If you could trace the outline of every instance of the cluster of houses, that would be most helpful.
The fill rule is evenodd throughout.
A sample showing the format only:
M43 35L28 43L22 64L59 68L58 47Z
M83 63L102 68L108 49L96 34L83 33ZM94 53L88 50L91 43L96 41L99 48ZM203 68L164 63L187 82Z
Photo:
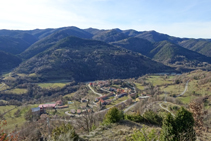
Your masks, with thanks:
M126 96L130 97L128 98L133 98L135 99L137 97L135 93L131 93L131 89L127 88L120 88L108 87L112 84L116 84L117 85L122 83L123 81L119 79L115 79L111 81L106 80L108 81L100 81L92 82L91 81L90 86L96 87L100 87L103 91L104 88L105 91L109 91L111 92L107 95L102 96L95 99L95 103L96 101L99 106L99 104L104 105L110 104L112 101L112 99L109 99L110 97L119 98Z
M111 93L107 95L102 96L95 99L95 103L96 101L99 106L100 104L103 105L107 105L111 103L112 101L113 100L108 98L112 97L121 98L121 97L128 96L128 98L130 98L134 99L138 96L137 95L136 93L129 94L124 92L125 93L116 94L116 95L112 93Z
M96 101L99 106L101 102L101 105L106 105L111 103L112 101L112 100L108 98L115 96L113 93L110 93L110 94L99 97L95 99L95 103Z
M41 104L37 107L35 108L31 108L32 114L41 115L39 114L45 113L45 110L50 109L56 109L67 108L68 106L67 105L63 105L63 102L61 100L57 100L59 101L49 103Z

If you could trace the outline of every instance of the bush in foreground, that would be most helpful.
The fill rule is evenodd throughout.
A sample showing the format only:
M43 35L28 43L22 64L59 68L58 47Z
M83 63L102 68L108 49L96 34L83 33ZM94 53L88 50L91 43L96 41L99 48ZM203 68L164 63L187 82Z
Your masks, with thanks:
M161 134L155 131L154 129L148 132L147 133L145 128L142 128L144 129L134 131L130 138L126 139L129 141L194 141L196 140L196 136L195 131L193 128L194 124L194 120L192 114L193 113L191 113L182 107L177 113L175 117L174 118L171 114L167 114L167 115L163 120ZM156 116L151 116L153 117L149 118L150 116L148 115L154 115L149 113L151 113L150 111L147 115L147 117L150 119L157 119ZM131 120L136 120L135 116L132 118L130 117ZM156 122L160 120L155 120ZM130 116L127 116L128 120L129 119L128 117Z
M119 122L122 118L123 119L124 116L123 115L122 111L119 110L115 107L111 108L110 108L106 114L103 121L103 124L107 124Z
M128 120L140 123L145 121L145 119L138 113L134 113L136 114L129 115L125 115L125 119Z
M63 140L64 138L68 139L66 138L67 136L70 141L70 139L74 141L78 141L79 137L75 132L75 131L72 125L68 124L64 125L66 124L62 124L61 126L57 127L54 129L53 128L52 134L52 138L54 141Z
M158 114L151 110L146 111L143 115L143 116L147 123L148 122L151 124L162 125L162 120L163 120L161 116L158 115Z

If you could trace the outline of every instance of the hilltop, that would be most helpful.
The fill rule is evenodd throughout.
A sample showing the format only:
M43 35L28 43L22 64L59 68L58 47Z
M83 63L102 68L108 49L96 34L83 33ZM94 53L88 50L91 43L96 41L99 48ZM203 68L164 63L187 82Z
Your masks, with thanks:
M86 81L99 79L120 78L124 78L140 76L147 73L162 72L169 71L173 71L173 69L162 64L151 60L138 53L133 52L120 48L115 47L106 43L100 41L83 39L74 37L68 37L58 41L55 45L51 46L47 46L44 51L36 55L30 59L22 63L16 70L17 73L22 73L31 74L35 72L36 76L48 79L59 79L63 78L76 80L79 81Z

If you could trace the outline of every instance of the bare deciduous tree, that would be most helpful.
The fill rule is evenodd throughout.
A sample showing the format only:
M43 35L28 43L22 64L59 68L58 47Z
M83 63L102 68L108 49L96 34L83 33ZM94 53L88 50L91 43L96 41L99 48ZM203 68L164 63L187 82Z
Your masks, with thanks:
M86 110L83 114L83 116L81 116L81 117L77 119L75 123L78 128L82 128L89 133L94 125L95 125L95 119L93 113L89 112L88 112L87 108Z

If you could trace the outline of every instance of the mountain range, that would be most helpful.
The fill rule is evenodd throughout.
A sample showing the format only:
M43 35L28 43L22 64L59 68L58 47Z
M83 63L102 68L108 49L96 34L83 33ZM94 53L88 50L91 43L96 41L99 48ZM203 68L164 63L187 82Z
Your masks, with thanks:
M45 78L46 80L53 79L61 79L66 78L81 81L86 81L99 79L120 78L136 77L147 73L166 72L176 72L175 69L180 70L187 71L191 69L211 69L211 39L203 39L181 38L171 36L153 31L120 30L120 29L103 30L91 28L86 29L82 29L75 27L63 27L61 28L51 29L19 30L0 30L0 53L5 54L3 60L9 63L2 63L0 71L8 71L14 69L14 73L36 74L32 76Z

